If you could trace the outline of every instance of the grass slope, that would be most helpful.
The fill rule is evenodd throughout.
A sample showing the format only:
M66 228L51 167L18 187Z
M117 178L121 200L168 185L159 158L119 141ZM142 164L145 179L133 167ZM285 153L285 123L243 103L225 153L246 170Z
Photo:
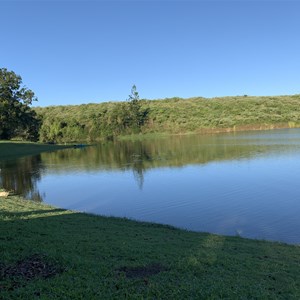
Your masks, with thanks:
M66 148L66 146L58 145L40 144L36 143L22 142L0 141L0 160L13 159L22 156L30 155L34 155L38 154L42 152L58 150L61 149Z
M24 201L15 197L0 198L0 299L300 299L300 247L296 246L202 233L189 232L162 225L130 221L125 219L101 217L59 209L30 201Z
M257 97L249 96L245 97L239 96L207 99L199 97L186 99L174 98L159 100L141 100L142 109L148 111L147 120L140 130L144 134L154 133L182 134L194 132L218 132L244 130L251 130L300 127L300 94L291 96ZM122 129L122 120L120 113L122 102L108 102L106 103L60 106L42 107L35 108L36 112L43 117L43 125L41 129L41 140L70 141L85 140L90 141L97 140L108 135L121 135L132 134Z

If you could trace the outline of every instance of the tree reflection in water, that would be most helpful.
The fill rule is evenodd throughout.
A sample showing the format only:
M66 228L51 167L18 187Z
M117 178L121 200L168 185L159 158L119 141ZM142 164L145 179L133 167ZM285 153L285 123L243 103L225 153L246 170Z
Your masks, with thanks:
M35 156L30 156L24 157L16 160L0 161L0 168L1 169L0 176L0 185L6 190L10 191L15 194L20 195L27 199L32 199L32 200L41 202L43 200L42 197L37 189L37 183L41 178L41 173L43 169L41 155L37 155Z
M145 171L156 168L169 167L180 167L188 165L204 164L219 161L246 159L258 156L290 151L298 147L298 141L284 139L284 144L280 136L286 134L283 130L271 133L251 133L212 135L201 136L195 135L162 137L141 140L105 142L94 146L76 149L67 149L4 162L0 162L0 184L5 188L23 196L41 202L43 197L37 189L37 184L45 170L49 173L56 174L80 173L84 175L89 172L100 172L112 170L126 171L131 170L140 189L144 188Z

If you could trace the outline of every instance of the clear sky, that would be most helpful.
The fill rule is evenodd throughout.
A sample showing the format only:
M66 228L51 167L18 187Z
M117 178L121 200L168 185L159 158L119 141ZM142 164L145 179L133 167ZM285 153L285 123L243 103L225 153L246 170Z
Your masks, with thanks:
M125 100L128 96L132 85L136 84L140 97L150 99L170 97L187 97L200 96L207 97L237 95L279 95L300 93L300 1L244 1L173 1L169 0L137 1L58 1L12 1L0 0L1 43L0 48L0 67L5 67L22 76L24 84L35 92L40 106Z

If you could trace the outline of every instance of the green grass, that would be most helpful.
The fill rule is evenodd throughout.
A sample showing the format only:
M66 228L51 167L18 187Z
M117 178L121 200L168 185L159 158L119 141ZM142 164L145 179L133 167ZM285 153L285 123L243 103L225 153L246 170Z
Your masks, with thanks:
M133 221L124 219L103 217L63 210L30 201L26 201L13 197L0 200L0 299L300 299L300 248L297 246L209 234L184 231L168 226ZM21 261L32 259L33 255L39 255L44 261L45 268L50 265L64 271L46 279L38 276L26 280L26 276L6 275L7 271L21 265ZM39 263L32 263L31 268L35 273L34 266Z
M200 133L209 133L233 131L300 127L300 95L292 95L290 96L269 96L264 97L244 96L209 98L196 97L187 99L175 98L156 100L141 100L142 109L148 111L147 120L141 128L142 134L173 134ZM43 117L43 123L40 133L41 140L46 141L53 140L62 142L67 141L96 141L108 136L127 135L134 132L122 129L122 121L119 114L121 102L108 102L106 103L60 106L44 107L35 108L36 112Z
M38 154L42 152L51 151L62 149L67 147L68 146L58 145L54 145L24 142L1 141L0 141L0 160L13 159L17 158L21 156L31 155L35 155Z

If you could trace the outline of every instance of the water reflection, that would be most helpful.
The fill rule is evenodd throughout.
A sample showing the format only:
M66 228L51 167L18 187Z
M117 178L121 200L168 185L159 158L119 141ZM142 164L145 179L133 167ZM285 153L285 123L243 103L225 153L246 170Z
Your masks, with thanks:
M30 199L41 202L43 199L37 188L37 183L41 178L41 174L44 168L42 164L42 159L40 154L35 156L30 156L15 160L1 161L0 164L0 184L3 188L12 192L16 194L21 195L28 199Z
M0 183L5 189L12 190L28 198L38 201L44 201L55 206L98 214L125 217L141 220L168 224L188 229L256 238L263 238L300 244L299 221L300 205L299 198L300 188L298 182L300 174L300 129L286 130L205 136L193 135L130 141L116 141L78 149L68 149L0 163Z
M268 142L262 143L252 139L242 140L238 136L223 136L175 136L167 138L163 138L147 140L129 141L120 141L107 143L82 149L66 149L66 150L42 154L42 159L48 168L58 173L61 169L63 172L103 170L132 170L136 172L140 175L149 168L172 167L179 167L194 164L204 164L215 161L219 161L243 159L248 159L252 157L275 154L293 151L298 145L282 143L272 144Z
M37 189L37 183L41 178L42 173L46 169L48 174L82 173L109 170L132 171L138 187L142 190L145 179L145 173L148 169L167 167L182 167L188 165L206 164L211 162L233 160L249 159L253 157L276 155L293 151L299 146L300 136L300 131L292 131L281 130L274 132L267 132L213 135L200 136L196 135L161 137L143 140L109 142L84 148L74 149L67 149L15 160L0 162L0 183L5 189L10 190L27 198L42 202L43 197Z

